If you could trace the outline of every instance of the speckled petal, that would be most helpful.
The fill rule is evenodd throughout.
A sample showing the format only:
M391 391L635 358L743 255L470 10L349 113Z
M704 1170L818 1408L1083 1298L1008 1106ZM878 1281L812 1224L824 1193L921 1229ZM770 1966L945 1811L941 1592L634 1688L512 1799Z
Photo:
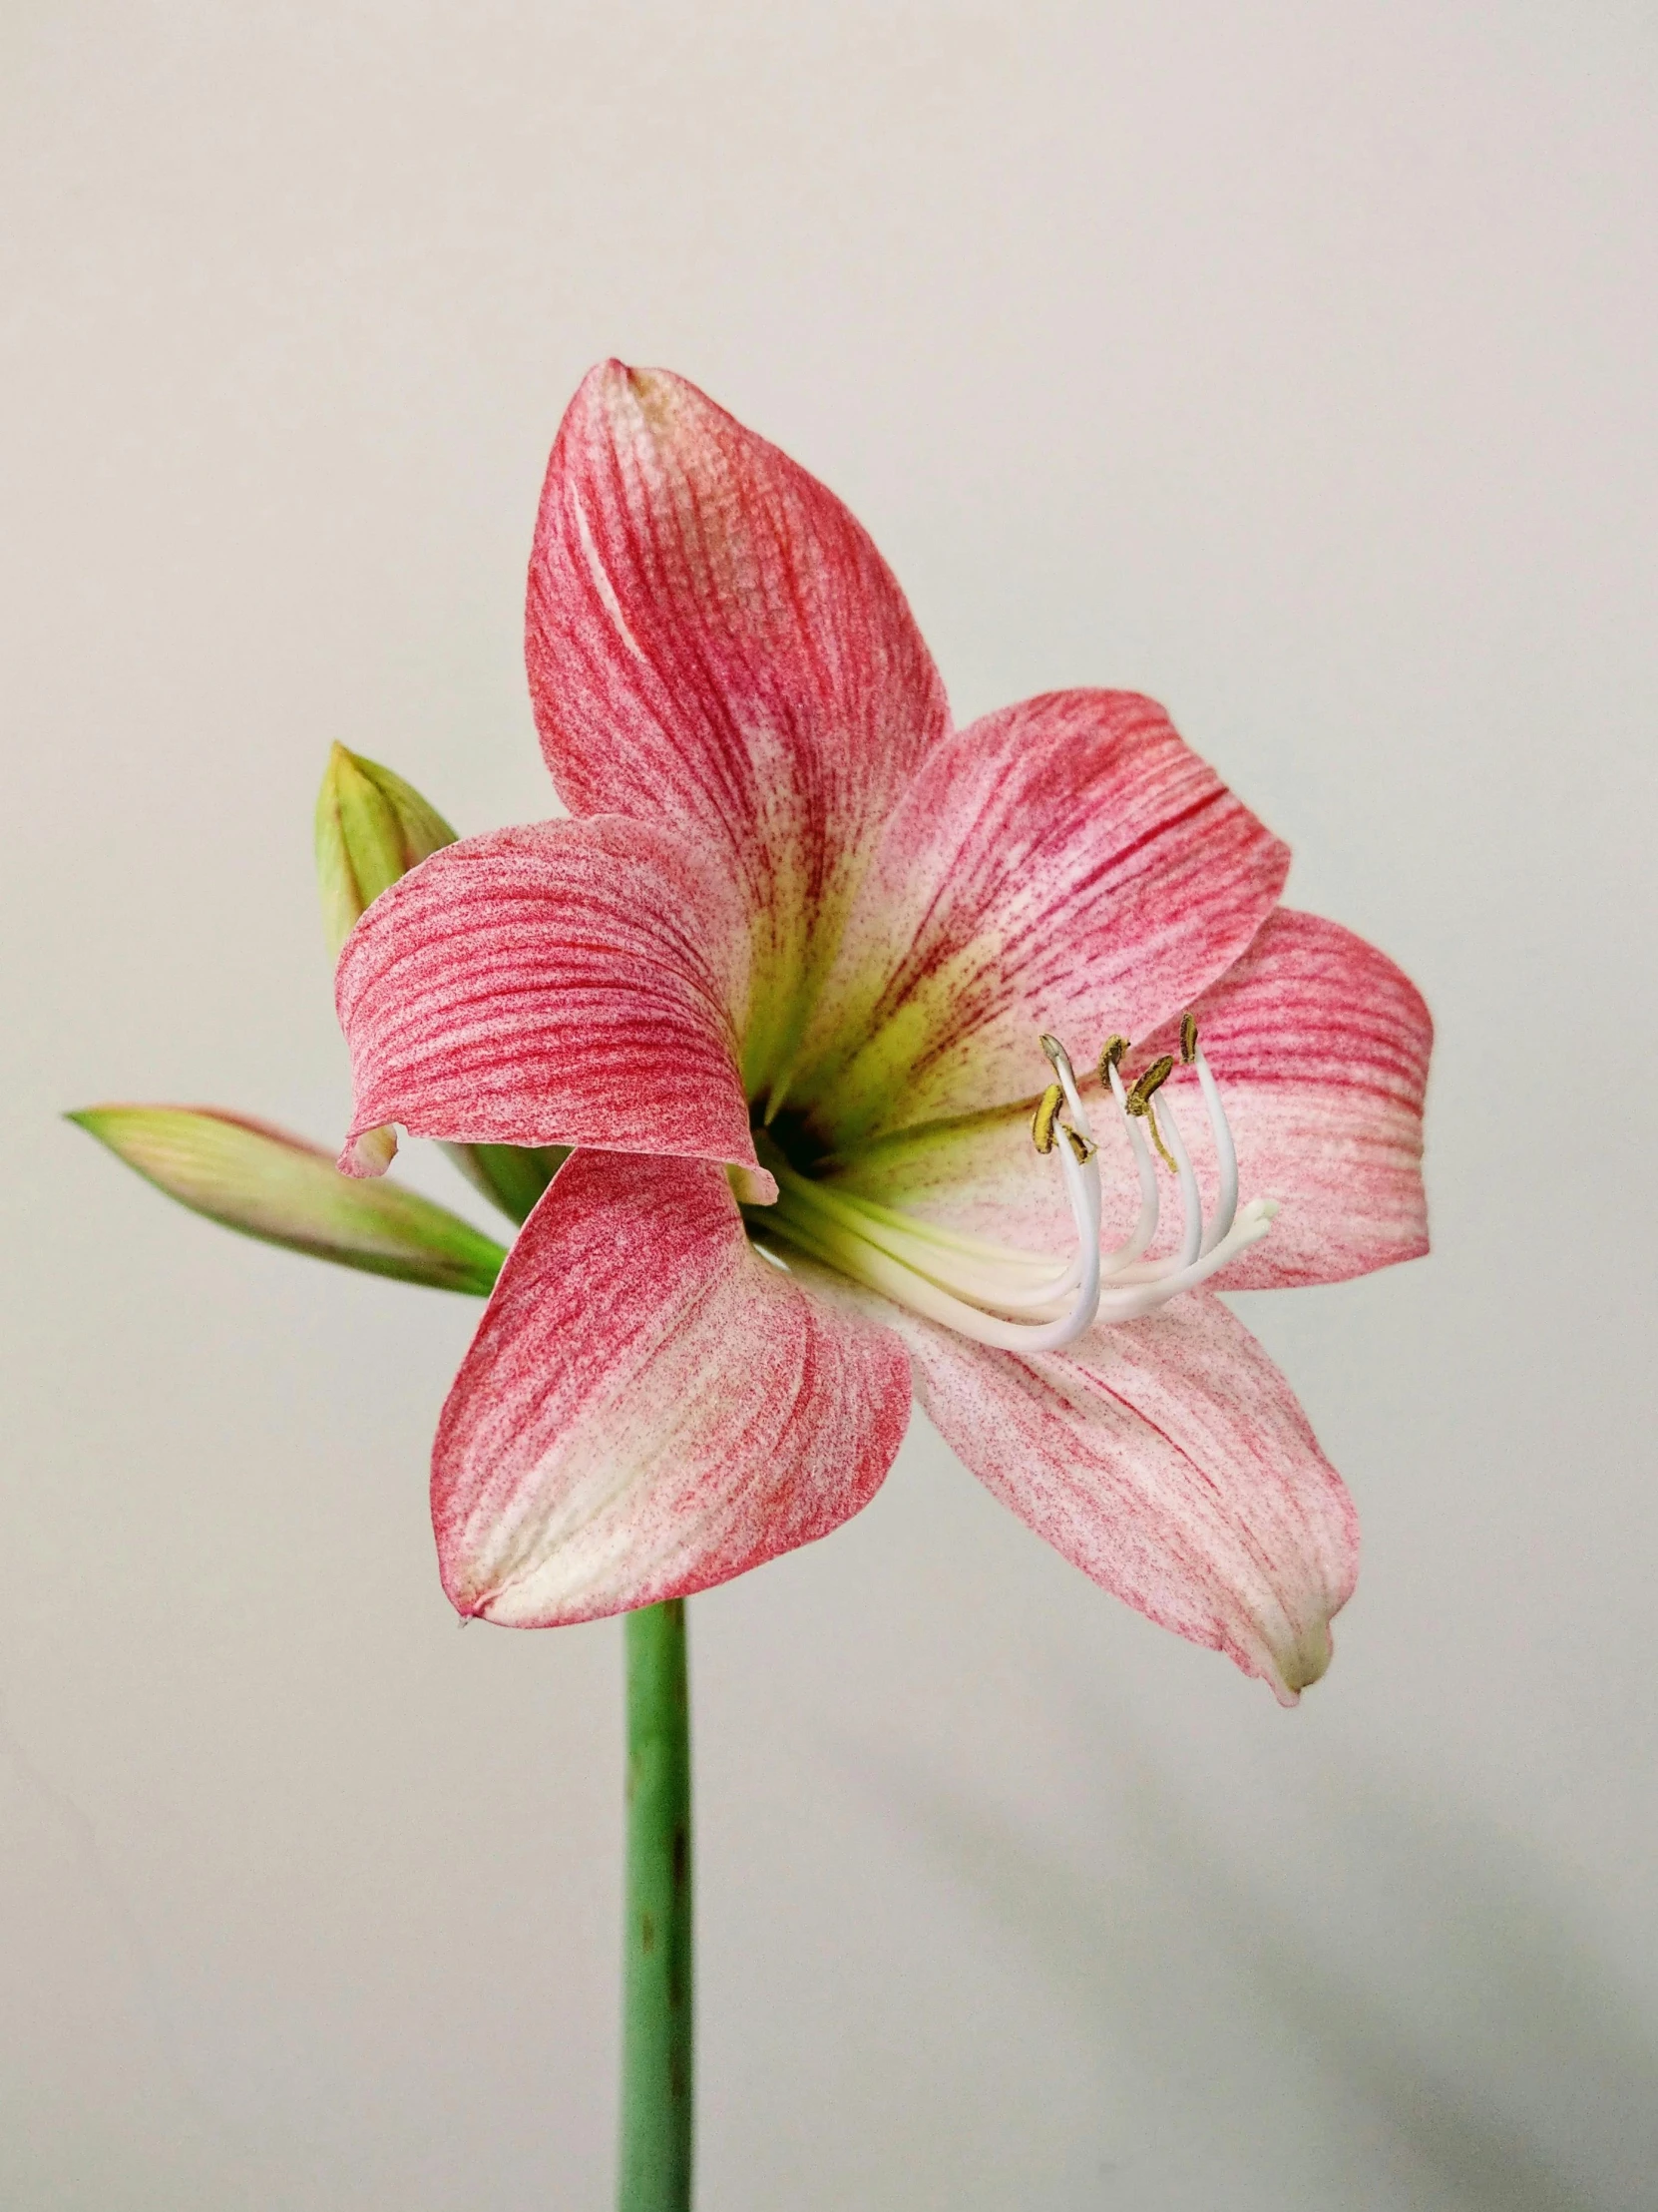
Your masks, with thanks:
M1134 1035L1190 1002L1238 958L1279 898L1289 854L1175 731L1161 707L1133 693L1076 690L1040 697L991 715L933 751L887 827L804 1046L788 1100L837 1150L911 1123L989 1108L1039 1091L1046 1075L1036 1038L1054 1031L1085 1067L1112 1030Z
M882 822L949 721L943 687L898 586L863 528L822 484L675 374L610 361L591 371L570 407L551 456L528 581L527 660L542 747L563 799L576 815L613 811L673 825L713 857L737 891L753 947L752 996L742 1020L745 1077L751 1094L789 1050Z
M992 1493L1089 1577L1161 1626L1226 1654L1289 1705L1328 1668L1332 1651L1330 1621L1354 1590L1359 1531L1353 1505L1282 1375L1240 1321L1207 1291L1187 1293L1144 1321L1092 1331L1069 1351L1027 1358L981 1347L801 1261L797 1272L823 1294L886 1324L911 1350L917 1397L949 1445Z
M526 1628L587 1619L701 1589L828 1533L867 1503L885 1476L907 1426L911 1380L903 1347L878 1323L815 1297L749 1244L724 1171L707 1163L578 1151L566 1164L515 1245L444 1411L433 1455L433 1509L444 1584L459 1611Z
M435 854L377 898L347 941L336 974L336 1004L352 1057L356 1106L342 1167L373 1172L356 1149L357 1138L386 1122L450 1141L534 1146L600 1144L614 1150L704 1156L755 1168L746 1105L738 1078L730 1002L740 993L745 949L729 892L681 841L653 826L614 818L558 821L462 841Z

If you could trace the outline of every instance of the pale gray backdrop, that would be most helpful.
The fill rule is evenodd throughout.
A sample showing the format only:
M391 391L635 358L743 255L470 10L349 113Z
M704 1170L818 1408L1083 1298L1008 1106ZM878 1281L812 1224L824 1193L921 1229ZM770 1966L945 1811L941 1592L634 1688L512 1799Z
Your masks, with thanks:
M407 2212L607 2205L613 2128L621 1637L614 1622L539 1637L456 1627L435 1580L424 1500L428 1433L477 1309L240 1243L162 1203L54 1115L100 1097L226 1102L332 1139L348 1103L311 883L308 813L331 738L395 764L469 832L547 808L519 657L523 568L546 448L582 370L608 351L685 371L846 495L905 582L963 717L1041 688L1102 681L1146 688L1297 852L1292 896L1371 935L1422 983L1441 1025L1429 1128L1436 1256L1364 1284L1244 1301L1359 1497L1368 1549L1332 1676L1296 1711L1096 1593L918 1433L859 1523L693 1607L700 1836L703 2205L713 2212L1638 2212L1658 2197L1651 1106L1656 28L1645 6L1144 4L181 4L8 1L0 20L4 483L6 1449L0 1636L0 2201L23 2212Z

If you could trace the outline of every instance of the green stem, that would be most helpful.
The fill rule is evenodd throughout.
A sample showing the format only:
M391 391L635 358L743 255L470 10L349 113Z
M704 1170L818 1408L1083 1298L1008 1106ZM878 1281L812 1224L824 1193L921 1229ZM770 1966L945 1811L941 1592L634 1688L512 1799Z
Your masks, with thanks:
M619 2212L687 2212L691 2202L693 2089L692 1911L689 1718L683 1600L674 1600L634 1610L625 1619L627 1671L627 1819Z

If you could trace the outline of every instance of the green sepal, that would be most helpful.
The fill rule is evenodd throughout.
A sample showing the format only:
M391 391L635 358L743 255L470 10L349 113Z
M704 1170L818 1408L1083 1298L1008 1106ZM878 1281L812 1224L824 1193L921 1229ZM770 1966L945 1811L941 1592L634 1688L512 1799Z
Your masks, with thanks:
M466 1144L447 1143L441 1146L467 1180L518 1224L522 1225L571 1151L569 1146L531 1148L495 1143Z
M215 1109L110 1104L67 1114L153 1184L191 1209L240 1233L352 1268L478 1296L488 1296L506 1256L505 1249L459 1216L396 1183L345 1176L322 1149L269 1124Z

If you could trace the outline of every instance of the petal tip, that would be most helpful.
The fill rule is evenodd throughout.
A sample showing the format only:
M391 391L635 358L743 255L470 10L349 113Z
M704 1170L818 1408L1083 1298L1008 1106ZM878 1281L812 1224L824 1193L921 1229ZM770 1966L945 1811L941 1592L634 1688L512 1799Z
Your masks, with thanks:
M738 1163L728 1163L726 1171L733 1195L739 1205L771 1206L777 1202L780 1192L774 1176L763 1166Z
M1274 1652L1275 1670L1269 1677L1269 1683L1282 1707L1289 1709L1299 1704L1302 1692L1322 1679L1329 1669L1334 1652L1334 1642L1328 1620L1319 1620L1305 1628L1288 1648Z
M636 395L643 373L616 356L610 356L594 364L584 377L571 404L569 412L573 417L581 407L595 405L606 411L620 401L624 401Z
M388 1122L355 1133L349 1138L339 1157L338 1166L342 1173L360 1179L379 1177L386 1172L398 1149L396 1128Z

